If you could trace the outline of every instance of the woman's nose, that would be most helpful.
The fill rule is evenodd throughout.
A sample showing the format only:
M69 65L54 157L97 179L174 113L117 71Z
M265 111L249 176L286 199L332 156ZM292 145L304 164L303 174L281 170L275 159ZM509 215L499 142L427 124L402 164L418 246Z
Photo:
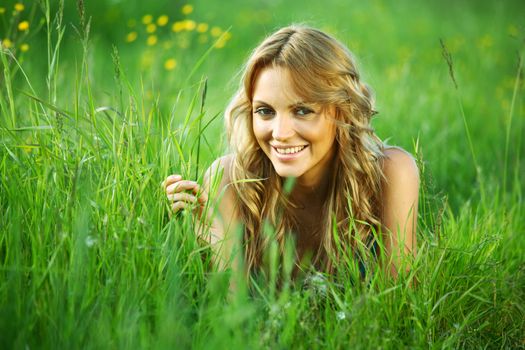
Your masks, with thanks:
M293 120L289 116L285 115L277 115L274 119L272 134L272 137L276 140L285 140L293 136L294 132Z

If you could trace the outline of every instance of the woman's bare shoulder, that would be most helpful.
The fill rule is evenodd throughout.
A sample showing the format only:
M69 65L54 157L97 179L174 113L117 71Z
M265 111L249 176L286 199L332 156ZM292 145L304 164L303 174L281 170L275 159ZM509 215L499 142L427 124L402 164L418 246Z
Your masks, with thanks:
M223 187L227 185L231 182L230 177L230 171L233 164L233 160L234 156L233 154L229 154L220 157L215 160L210 166L206 172L204 178L205 182L209 183L219 180L221 185L220 187Z
M213 162L205 173L203 182L209 193L214 197L219 199L222 204L231 203L233 204L234 200L234 187L230 186L231 182L231 170L234 160L234 154L228 154L218 158Z
M415 159L410 153L399 147L388 146L384 149L383 172L387 182L413 182L418 184L419 180L419 171Z
M219 213L222 220L221 228L215 233L220 237L225 237L230 230L231 227L236 227L238 223L238 204L236 199L234 186L230 186L231 182L231 177L230 175L234 160L234 154L230 154L218 158L211 164L206 173L204 178L204 182Z

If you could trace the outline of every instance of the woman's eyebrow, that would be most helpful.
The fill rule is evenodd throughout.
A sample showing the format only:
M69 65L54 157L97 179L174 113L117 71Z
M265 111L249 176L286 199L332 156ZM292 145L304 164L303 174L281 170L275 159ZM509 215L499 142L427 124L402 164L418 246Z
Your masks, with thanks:
M310 105L306 102L302 101L299 101L289 105L288 108L303 107ZM264 105L271 106L270 104L260 100L255 100L254 99L253 104L259 104Z
M313 103L303 102L305 101L301 101L287 107L291 110L302 109L307 109L311 111L312 112L317 113L319 106Z
M305 107L309 105L309 103L302 101L298 101L300 102L297 102L289 106L289 108L298 107Z
M257 104L266 105L270 106L271 105L263 101L259 100L255 100L254 99L253 104Z

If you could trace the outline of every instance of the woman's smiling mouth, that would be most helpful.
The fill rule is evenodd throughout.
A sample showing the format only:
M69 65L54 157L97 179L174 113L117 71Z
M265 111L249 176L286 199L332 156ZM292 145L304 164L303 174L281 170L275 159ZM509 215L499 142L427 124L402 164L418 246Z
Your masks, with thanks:
M281 158L283 157L288 158L295 158L294 156L298 155L300 153L306 148L309 146L305 145L302 145L300 146L287 147L277 146L271 146L275 151L276 152L278 157Z

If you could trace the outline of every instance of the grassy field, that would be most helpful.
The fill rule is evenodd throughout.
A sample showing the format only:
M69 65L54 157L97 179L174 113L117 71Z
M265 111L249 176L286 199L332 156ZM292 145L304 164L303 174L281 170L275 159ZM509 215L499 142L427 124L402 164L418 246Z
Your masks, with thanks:
M212 348L525 348L525 209L523 201L525 109L523 89L524 9L520 1L493 2L439 1L416 4L410 1L328 1L305 5L303 1L226 2L197 1L192 3L104 1L7 1L0 2L1 73L0 77L0 349L16 348ZM228 274L208 268L193 234L190 215L169 221L161 181L170 173L181 173L197 181L213 159L227 151L221 114L238 82L237 73L252 48L274 29L293 22L307 23L332 33L354 51L364 78L376 92L378 115L373 124L382 139L411 151L419 160L422 182L418 226L418 258L413 270L420 282L411 288L402 277L396 282L384 278L379 270L360 284L347 279L343 285L315 277L306 285L285 283L280 293L271 282L250 293L244 288L228 297Z

